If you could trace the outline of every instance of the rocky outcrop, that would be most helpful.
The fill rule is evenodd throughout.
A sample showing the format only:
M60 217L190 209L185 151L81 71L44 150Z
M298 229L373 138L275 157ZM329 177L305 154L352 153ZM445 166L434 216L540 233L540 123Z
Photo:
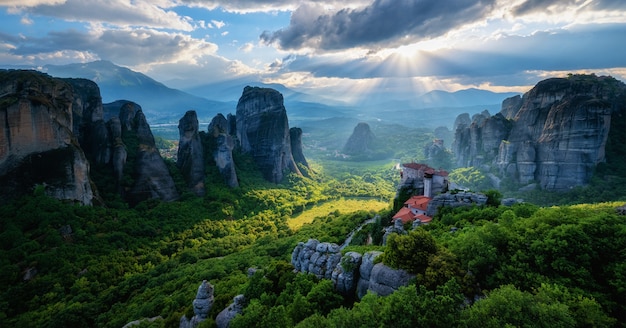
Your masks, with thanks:
M331 243L321 243L317 240L313 239L309 239L306 243L301 242L295 247L291 257L291 263L297 271L314 274L319 278L331 279L334 270L341 260L342 258L339 245Z
M343 153L350 155L363 155L371 152L375 137L371 130L369 125L364 122L359 122L355 127L352 133L343 148Z
M177 157L177 165L189 188L198 196L203 196L205 192L205 187L204 182L205 178L204 161L204 153L202 144L199 133L199 125L196 113L195 111L188 111L179 121L178 130L179 128L179 143Z
M458 191L460 192L452 193L448 192L448 193L439 194L433 197L428 204L426 215L431 217L435 216L439 208L444 207L453 207L471 206L475 205L478 206L485 205L487 201L487 196L481 193Z
M503 102L502 111L498 114L472 122L470 126L459 125L455 133L455 143L453 149L460 166L477 166L484 165L498 169L500 177L510 177L515 182L521 185L536 183L544 190L565 190L588 183L595 168L598 164L606 161L606 150L607 142L613 134L622 132L611 129L613 118L626 114L626 85L610 77L598 77L594 75L574 75L567 78L557 78L541 81L521 98L509 98Z
M360 299L366 294L368 290L382 296L388 295L401 286L406 286L414 275L410 275L406 271L393 269L381 263L376 263L376 259L383 252L373 251L362 254L355 252L348 252L342 257L337 244L321 243L314 239L309 239L306 243L300 242L294 249L291 262L296 271L314 274L319 278L331 279L337 291L348 296L357 295Z
M362 254L355 252L347 252L341 259L340 263L336 265L336 266L332 273L331 278L334 284L335 290L342 294L350 296L354 295L359 278L359 271L362 261Z
M300 164L309 169L308 163L303 153L302 146L302 128L294 127L289 129L290 137L292 154L295 162Z
M144 200L157 198L166 201L172 201L178 198L178 193L168 169L155 144L154 138L152 134L143 112L139 109L132 120L131 129L136 135L138 143L136 150L136 155L134 168L135 178L134 184L128 193L127 198L132 205ZM123 128L125 126L124 121L121 120Z
M394 221L394 225L390 226L385 229L385 232L382 239L382 244L385 245L387 240L389 236L390 235L394 233L399 234L406 234L408 233L404 228L402 220L399 220L399 219ZM418 221L420 220L415 220Z
M382 263L378 263L373 266L370 275L368 289L374 293L381 296L386 296L392 293L400 287L408 285L409 281L416 276L407 273L405 270L391 268Z
M230 115L228 119L221 114L217 114L212 120L208 127L208 138L210 139L208 142L211 146L212 155L218 169L226 184L231 187L236 187L239 185L235 168L235 165L232 153L235 143L233 138L230 133L233 132L234 128L231 122L234 122L234 117Z
M230 321L238 314L242 314L245 303L245 296L240 294L234 297L233 302L225 309L218 314L215 319L216 326L219 328L225 328L229 327Z
M214 288L208 281L204 280L198 288L197 294L195 300L192 302L193 306L194 316L189 320L184 314L180 320L179 328L193 328L197 327L200 323L206 320L211 309L214 301Z
M266 180L277 183L283 180L284 172L288 171L301 174L295 163L292 153L288 122L282 94L275 90L267 88L251 87L245 87L237 105L236 116L236 135L241 151L252 155Z
M32 71L2 70L0 74L0 124L3 128L0 137L0 192L3 200L29 192L37 185L45 186L44 191L54 198L77 201L82 204L92 204L94 193L89 173L90 165L73 132L73 106L76 96L75 92L71 85L60 79L56 79L42 73Z

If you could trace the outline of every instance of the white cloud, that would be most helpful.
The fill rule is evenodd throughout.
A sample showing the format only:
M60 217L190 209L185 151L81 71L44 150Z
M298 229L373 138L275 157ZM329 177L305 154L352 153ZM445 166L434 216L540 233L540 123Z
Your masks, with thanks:
M20 23L24 25L32 25L34 23L33 20L26 16L24 16L20 19Z
M32 7L42 5L56 5L64 3L67 0L4 0L0 2L0 6L15 7Z
M20 7L22 12L26 12L35 15L54 17L72 21L95 23L105 23L123 27L136 26L170 29L185 31L190 31L194 29L193 25L189 17L182 17L175 12L167 9L176 3L169 1L152 2L145 0L136 0L131 2L123 0L92 0L88 1L80 0L67 0L59 3L41 3L36 5Z
M211 20L212 26L213 24L216 28L220 29L226 25L223 21Z
M249 43L246 43L238 49L241 51L245 53L249 53L250 52L254 49L254 45L252 43L248 42Z

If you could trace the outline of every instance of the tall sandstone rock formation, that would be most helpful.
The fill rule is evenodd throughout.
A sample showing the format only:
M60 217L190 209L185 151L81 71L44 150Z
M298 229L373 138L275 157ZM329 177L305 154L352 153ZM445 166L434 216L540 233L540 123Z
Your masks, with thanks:
M55 198L76 201L86 205L101 202L96 187L90 177L91 169L106 170L110 168L118 191L132 204L151 198L159 198L167 201L176 199L178 194L165 163L156 148L154 138L140 106L128 101L119 101L103 106L98 85L86 79L58 79L36 71L0 70L0 106L2 130L0 137L0 193L3 199L32 191L34 185L44 185L46 193ZM126 172L131 177L132 185L121 185Z
M345 154L352 155L364 155L371 152L375 137L371 130L369 125L364 122L359 122L355 127L351 135L344 146L343 151Z
M236 112L236 136L242 152L251 154L254 158L265 179L271 182L278 183L283 179L285 172L301 173L295 163L292 153L287 114L283 102L283 95L275 90L268 88L250 87L244 87L243 93L238 102Z
M608 140L624 140L626 121L626 84L609 77L598 77L594 75L574 75L567 78L554 78L541 81L521 98L515 97L504 100L501 112L493 116L483 114L475 115L470 124L460 123L456 129L453 150L460 166L477 166L486 165L497 168L501 177L508 177L520 184L538 183L541 188L547 190L566 190L573 187L587 184L598 164L607 161L606 150Z
M0 75L0 125L2 129L0 135L0 192L4 198L30 192L35 185L44 185L46 193L55 198L76 201L86 205L91 204L94 196L89 174L89 163L74 134L73 114L72 110L76 99L74 90L70 84L60 79L56 79L42 73L31 71L1 70Z
M128 140L133 140L137 144L126 144L129 160L125 165L134 165L130 169L134 183L124 191L124 197L131 204L136 204L144 200L156 198L166 201L172 201L178 198L179 196L172 178L167 167L156 146L154 138L149 125L139 105L129 101L124 103L119 111L119 119L121 128L122 136L129 135ZM127 149L132 146L135 149ZM134 158L130 157L134 154Z
M226 184L231 187L235 187L239 186L235 166L234 159L232 153L235 144L234 139L231 135L234 131L233 123L235 119L230 113L227 118L221 114L217 114L212 120L208 127L208 136L210 147L209 147L216 165Z
M204 195L205 191L204 181L205 177L204 164L204 153L202 144L199 133L199 126L196 111L188 111L179 121L178 130L179 128L179 145L177 157L177 165L186 181L189 187L196 195L200 196Z

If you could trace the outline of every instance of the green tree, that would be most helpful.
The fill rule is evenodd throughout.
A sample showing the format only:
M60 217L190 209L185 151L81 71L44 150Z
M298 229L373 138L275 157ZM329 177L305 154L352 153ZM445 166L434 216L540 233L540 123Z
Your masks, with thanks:
M403 269L411 273L423 273L426 269L430 259L437 251L437 247L435 239L431 236L429 232L423 229L414 229L406 235L393 234L388 237L387 242L387 246L383 255L383 263L391 267Z

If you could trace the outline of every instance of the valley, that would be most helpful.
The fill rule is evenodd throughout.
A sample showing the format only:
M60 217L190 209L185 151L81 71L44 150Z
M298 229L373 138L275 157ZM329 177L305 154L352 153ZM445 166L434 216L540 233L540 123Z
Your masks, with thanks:
M292 106L273 88L245 87L239 102L230 111L204 119L194 111L185 111L178 123L150 121L140 105L129 100L103 104L95 91L98 85L88 80L52 78L36 72L3 72L9 91L2 99L6 140L2 160L4 197L0 206L0 327L124 327L132 321L141 327L179 327L192 318L201 318L197 327L222 326L219 314L238 298L240 304L228 327L416 327L496 327L505 326L624 327L626 220L620 207L626 200L626 193L618 186L626 178L622 163L623 87L614 81L594 85L595 77L579 77L599 90L557 107L559 115L583 103L583 111L615 115L606 132L606 160L595 164L587 182L556 193L540 183L532 190L517 181L502 180L497 191L492 178L501 172L488 165L492 160L506 168L531 157L496 156L501 146L517 140L492 128L514 126L514 119L477 112L463 124L432 126L419 115L405 120L388 115L371 121L365 116L307 116L304 107ZM402 163L425 163L463 187L481 193L487 202L438 208L430 223L417 225L391 222L395 213L411 195L425 193L425 182L412 189L399 189ZM333 280L295 271L296 255L311 239L321 243L310 268L328 268L332 255L339 263L327 271ZM214 286L211 301L200 311L193 298L203 280ZM379 294L370 291L380 272L404 277L400 286L376 286ZM371 284L358 292L340 289L338 281L364 281ZM365 133L368 142L354 145L346 148L347 141L356 133ZM552 141L545 136L520 140L523 145ZM328 250L344 243L353 230L349 245L341 251ZM575 85L567 89L580 91L576 80L558 81ZM473 159L470 166L457 165L460 158ZM605 102L592 98L606 93L611 100ZM511 205L500 204L503 197L516 199ZM562 123L561 133L548 136L571 135ZM26 119L35 130L21 129ZM520 106L520 112L544 109Z

